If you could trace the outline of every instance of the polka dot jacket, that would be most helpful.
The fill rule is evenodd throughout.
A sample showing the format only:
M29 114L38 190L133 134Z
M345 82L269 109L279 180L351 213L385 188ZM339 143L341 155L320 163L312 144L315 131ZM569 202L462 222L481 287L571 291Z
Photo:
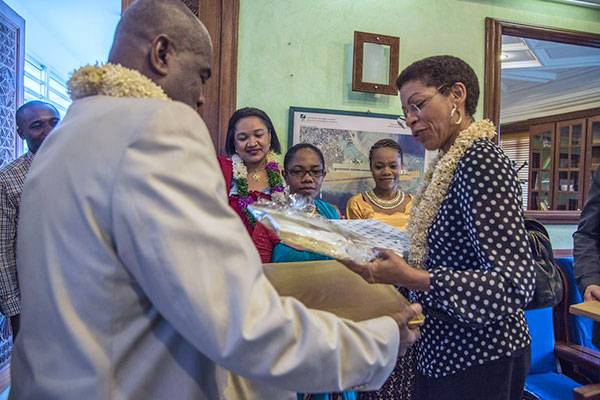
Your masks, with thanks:
M429 252L426 267L430 273L430 291L412 293L413 300L421 302L426 309L436 309L438 317L429 315L422 329L422 338L417 344L417 369L426 376L439 377L450 375L462 370L504 357L519 354L531 341L522 309L531 300L534 290L534 265L523 221L521 207L521 195L517 178L508 158L491 140L479 139L462 156L445 199L428 233Z

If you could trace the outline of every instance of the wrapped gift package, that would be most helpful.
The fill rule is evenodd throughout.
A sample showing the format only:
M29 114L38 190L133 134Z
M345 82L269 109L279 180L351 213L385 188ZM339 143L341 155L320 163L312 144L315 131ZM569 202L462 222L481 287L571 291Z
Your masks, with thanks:
M404 256L409 247L409 241L406 232L377 220L333 220L324 218L310 210L312 203L308 205L300 199L290 196L289 203L282 204L262 199L252 204L248 208L257 220L269 229L275 232L284 243L296 248L328 256L337 259L348 259L360 264L365 264L377 256L377 248L387 248L393 250L399 255Z

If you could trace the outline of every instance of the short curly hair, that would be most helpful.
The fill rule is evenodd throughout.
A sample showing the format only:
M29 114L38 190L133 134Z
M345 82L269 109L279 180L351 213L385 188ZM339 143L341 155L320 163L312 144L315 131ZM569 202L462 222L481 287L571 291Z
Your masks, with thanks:
M398 90L406 83L410 81L419 81L427 86L442 87L439 92L448 93L453 84L460 82L464 84L466 88L466 100L465 105L466 113L472 117L476 110L480 94L478 79L473 69L464 61L457 57L444 55L429 57L415 62L403 70L396 80L396 86Z
M237 122L242 119L248 117L252 117L252 116L260 118L264 123L271 136L271 151L277 154L281 154L281 146L273 124L268 115L263 111L259 109L251 107L246 107L241 109L236 110L230 118L225 142L225 151L230 156L234 155L236 151L235 146L235 131Z

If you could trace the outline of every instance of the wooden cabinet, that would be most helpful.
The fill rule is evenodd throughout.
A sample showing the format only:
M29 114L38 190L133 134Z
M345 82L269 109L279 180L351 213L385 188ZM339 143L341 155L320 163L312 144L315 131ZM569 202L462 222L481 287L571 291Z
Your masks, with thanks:
M595 169L600 163L600 116L592 116L585 118L579 118L554 122L530 125L530 150L529 197L528 209L543 211L547 210L568 211L580 211L586 199L591 177Z
M575 211L581 209L584 201L584 180L585 176L582 172L583 162L582 157L585 153L585 141L583 140L586 127L586 119L576 119L578 120L563 121L556 124L556 131L555 154L556 166L554 170L554 200L552 209L557 210L566 210Z
M593 173L600 164L600 115L588 118L586 143L585 168L586 173L584 177L585 181L584 190L586 194L588 193Z
M555 124L551 123L532 126L530 129L530 147L529 186L528 190L529 196L529 204L528 209L533 210L551 210L553 197L551 179L554 165L552 156L554 144L555 128Z

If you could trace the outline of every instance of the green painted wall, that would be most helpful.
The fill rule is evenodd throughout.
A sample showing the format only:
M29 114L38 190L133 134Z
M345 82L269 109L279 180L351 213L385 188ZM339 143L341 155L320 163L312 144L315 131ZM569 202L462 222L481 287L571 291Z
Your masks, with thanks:
M550 239L554 249L572 249L573 245L573 241L572 234L576 229L578 225L546 225L546 227L550 236Z
M237 107L254 106L265 110L272 118L283 147L287 149L287 122L289 106L295 106L399 114L400 104L397 96L382 96L351 92L352 48L354 30L400 36L400 69L419 59L432 55L449 54L463 58L475 69L483 86L485 27L485 16L517 22L600 33L600 10L539 0L277 0L241 0L240 11ZM556 249L568 247L564 227L549 226ZM481 118L483 105L481 98L476 118Z

